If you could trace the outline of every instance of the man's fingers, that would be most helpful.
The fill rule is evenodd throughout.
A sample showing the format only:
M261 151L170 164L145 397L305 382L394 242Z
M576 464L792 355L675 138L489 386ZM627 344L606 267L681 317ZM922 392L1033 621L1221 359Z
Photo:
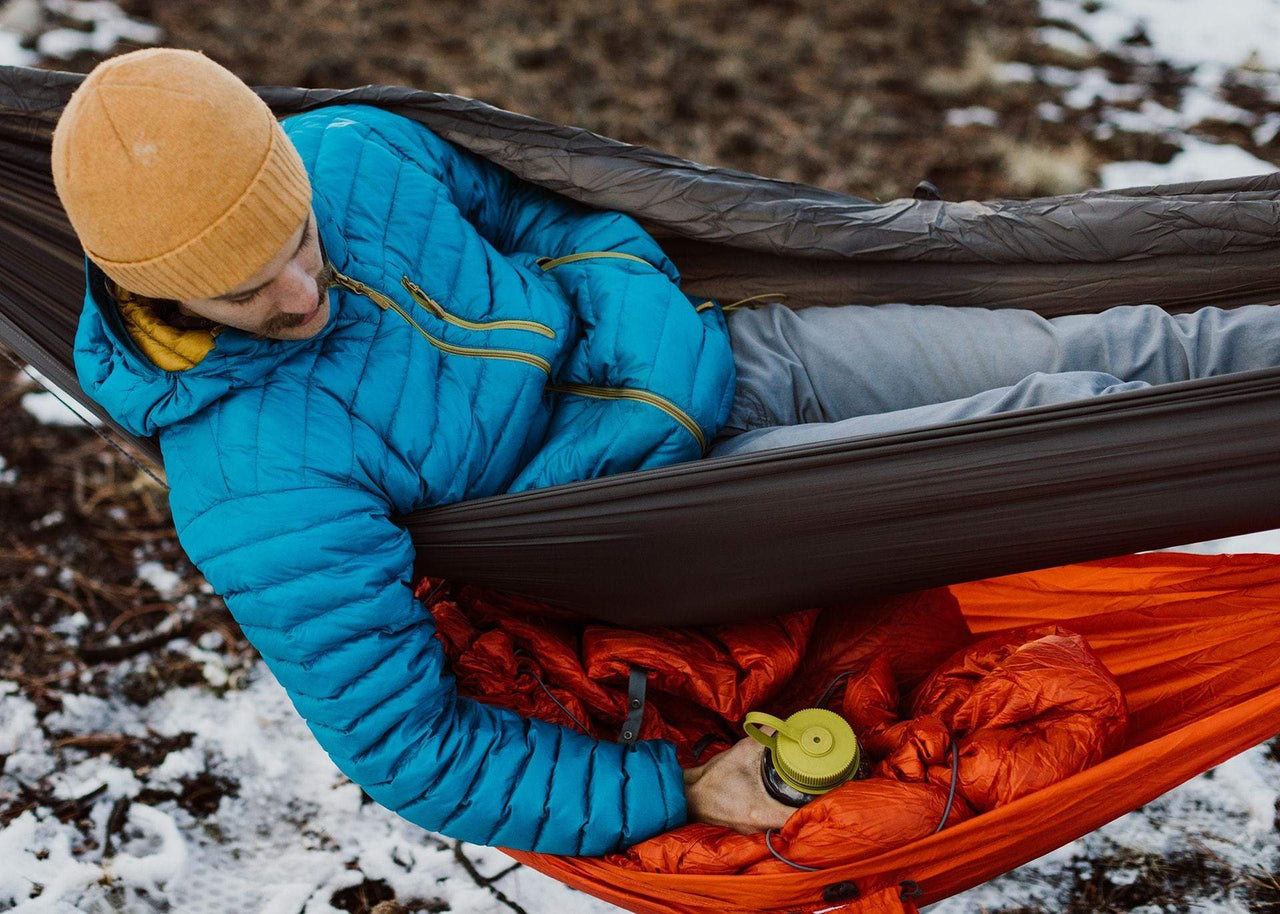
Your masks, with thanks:
M783 827L792 814L796 812L796 808L788 806L770 798L769 802L763 811L764 820L768 823L765 827L777 829Z
M694 775L687 771L685 780L687 796L691 798L692 819L725 826L741 834L757 834L769 829L782 828L796 809L776 800L768 794L761 774L761 759L766 747L749 737L744 737L726 751L710 760Z
M758 802L751 807L747 821L734 828L742 834L760 833L770 829L781 829L790 817L797 809L767 798Z
M762 744L750 738L743 738L732 748L739 751L742 757L750 759L756 759L766 751L766 747Z

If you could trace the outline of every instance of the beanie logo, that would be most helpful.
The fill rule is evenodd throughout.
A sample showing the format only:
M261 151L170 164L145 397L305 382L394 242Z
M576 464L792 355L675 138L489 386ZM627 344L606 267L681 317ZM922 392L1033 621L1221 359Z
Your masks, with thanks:
M158 150L158 146L153 142L144 142L140 141L133 145L133 159L141 164L150 165L156 161Z

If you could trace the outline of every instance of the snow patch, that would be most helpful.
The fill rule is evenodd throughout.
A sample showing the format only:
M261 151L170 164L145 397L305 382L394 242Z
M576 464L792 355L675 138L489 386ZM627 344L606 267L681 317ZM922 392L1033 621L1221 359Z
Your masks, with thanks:
M0 868L0 905L14 914L74 914L78 909L64 900L69 896L90 888L102 875L98 866L76 860L71 841L76 832L67 828L45 807L36 811L26 810L0 832L0 859L5 863Z
M1014 61L1000 62L995 69L995 78L1004 82L1031 82L1035 80L1037 72L1040 68L1024 62Z
M60 617L57 621L49 626L49 630L74 642L78 642L81 632L90 625L90 621L83 611L77 611L72 614ZM61 572L58 577L59 584L65 587L70 582L65 580Z
M1063 118L1064 112L1062 106L1052 102L1042 102L1037 105L1037 114L1043 120L1055 122L1060 122Z
M112 49L120 40L149 45L159 43L163 37L163 30L151 24L128 18L116 4L107 0L44 0L49 9L93 26L89 31L67 28L51 29L37 39L37 50L41 55L67 59L82 51L104 54Z
M1040 44L1080 57L1084 68L1006 62L998 68L999 78L1011 82L1037 81L1063 90L1066 108L1098 115L1091 132L1097 140L1108 140L1119 131L1158 135L1182 148L1170 163L1120 162L1101 167L1101 182L1104 189L1269 173L1277 167L1235 146L1206 141L1190 131L1208 123L1240 124L1252 131L1256 144L1268 144L1280 131L1280 115L1273 113L1262 116L1227 102L1223 86L1231 80L1260 88L1276 102L1280 96L1280 0L1088 0L1041 0L1041 14L1047 24L1035 32ZM1157 69L1185 74L1190 82L1178 91L1176 103L1160 104L1149 97ZM1102 52L1131 64L1131 82L1113 82L1114 68L1095 64Z
M0 30L0 66L19 66L28 67L35 66L39 60L39 55L35 52L23 48L20 44L20 36L11 32ZM0 901L4 901L3 888L0 885Z
M1278 167L1235 146L1208 142L1197 137L1187 136L1182 139L1183 149L1165 164L1137 161L1108 163L1100 168L1101 185L1102 189L1111 189L1256 175L1274 172Z
M1044 67L1042 75L1048 84L1071 87L1063 98L1068 107L1079 109L1086 108L1098 101L1105 102L1133 102L1142 99L1147 92L1144 86L1133 84L1122 84L1113 82L1102 68L1096 67L1078 71L1057 67Z
M100 752L68 765L64 761L63 769L50 774L48 780L52 784L54 796L60 799L73 800L83 797L105 786L105 793L114 798L136 796L142 789L142 784L130 770L104 763L110 756ZM82 754L85 750L71 749L66 755Z
M127 841L116 855L103 863L108 877L155 895L160 894L163 887L183 874L188 862L187 845L173 817L149 806L135 803L130 806L125 832L138 831L140 835Z
M1224 66L1239 66L1247 63L1271 69L1280 68L1280 5L1273 0L1109 0L1086 4L1078 0L1041 0L1041 14L1048 19L1061 20L1074 26L1098 47L1114 50L1126 48L1125 40L1139 33L1146 35L1157 58L1183 65L1218 64Z
M173 600L181 590L182 579L178 574L166 568L160 563L156 561L144 561L137 568L137 577L152 586L161 597L166 600Z
M1175 551L1204 554L1236 554L1247 553L1280 554L1280 530L1271 530L1251 534L1229 537L1151 551Z
M36 751L43 742L38 728L34 705L28 700L18 694L19 688L18 684L7 680L0 680L0 756L12 756L24 748Z
M1087 877L1091 862L1101 859L1140 860L1145 858L1166 859L1191 848L1204 849L1239 872L1273 872L1280 858L1273 831L1274 805L1280 785L1280 766L1268 757L1266 745L1260 745L1189 781L1144 806L1067 845L981 885L922 909L926 914L961 914L984 909L1006 910L1020 907L1059 910L1058 893L1071 884L1077 867L1083 866ZM1237 902L1197 899L1194 909L1225 914L1242 910ZM1107 878L1119 886L1140 878L1128 865L1108 871Z
M68 395L63 394L62 399L49 392L33 392L22 395L21 407L43 424L69 426L77 426L87 422L92 425L101 425L101 421L90 411Z
M235 785L210 815L197 818L172 800L132 805L113 857L100 860L98 851L75 853L81 839L74 823L62 824L46 810L25 813L0 834L0 906L38 902L42 907L18 907L14 911L56 914L106 909L146 912L163 909L192 914L341 914L329 902L334 891L370 879L384 879L401 902L438 900L452 911L506 911L487 889L473 882L456 859L453 842L419 828L378 805L364 802L360 789L337 770L291 706L285 693L259 660L241 689L216 694L202 688L171 689L145 705L65 694L63 710L46 716L42 725L59 733L194 734L191 747L170 752L158 766L142 775L147 787L175 791L180 783L202 774L226 779ZM515 863L498 850L463 844L460 850L484 877L502 876L496 885L531 914L602 914L618 910ZM0 682L0 750L24 746L36 760L25 779L36 780L60 765L44 742L33 704L16 694L16 684ZM60 796L105 783L108 787L94 798L90 818L100 839L113 803L121 795L136 795L137 780L104 751L68 767ZM12 764L23 752L20 747L0 773L0 793L14 791ZM23 875L46 886L39 899L28 900L31 884ZM34 856L54 840L61 843L43 863Z
M997 126L999 119L998 113L991 108L980 106L972 106L964 108L951 109L946 112L946 125L960 127L978 124L991 127Z
M58 525L64 522L65 516L61 510L55 510L44 515L29 525L32 530L39 530Z
M1064 28L1057 26L1045 26L1036 30L1036 37L1042 44L1081 56L1087 56L1096 50L1092 42L1071 29Z
M176 786L181 780L193 778L205 771L207 766L205 752L190 747L186 749L169 752L159 766L153 769L149 775L149 780L154 783L166 786Z

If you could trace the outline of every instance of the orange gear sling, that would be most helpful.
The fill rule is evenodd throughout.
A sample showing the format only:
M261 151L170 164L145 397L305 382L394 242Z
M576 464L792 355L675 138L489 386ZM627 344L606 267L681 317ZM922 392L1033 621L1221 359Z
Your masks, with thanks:
M509 851L516 859L576 888L636 912L788 911L911 912L1006 872L1137 808L1184 781L1280 732L1280 556L1148 553L1071 565L704 629L629 629L594 623L534 602L427 578L419 585L464 694L613 739L628 711L627 684L632 668L645 671L649 690L638 738L671 738L684 766L702 763L740 738L744 714L757 707L782 716L818 702L844 715L877 763L872 774L802 808L770 841L695 823L604 858L559 857ZM937 833L956 761L957 785L945 826ZM1051 706L1053 726L1033 720ZM1008 759L1027 749L1016 767Z

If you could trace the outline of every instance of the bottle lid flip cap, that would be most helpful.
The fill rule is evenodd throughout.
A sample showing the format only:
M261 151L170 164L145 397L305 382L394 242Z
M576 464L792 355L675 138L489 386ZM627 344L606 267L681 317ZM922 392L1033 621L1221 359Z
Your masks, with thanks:
M858 770L861 760L860 746L851 726L838 714L822 708L809 708L796 712L784 720L762 712L749 712L743 725L747 734L771 750L775 769L782 780L797 790L812 794L825 793L850 779ZM776 732L768 737L760 731L763 726L771 727Z

